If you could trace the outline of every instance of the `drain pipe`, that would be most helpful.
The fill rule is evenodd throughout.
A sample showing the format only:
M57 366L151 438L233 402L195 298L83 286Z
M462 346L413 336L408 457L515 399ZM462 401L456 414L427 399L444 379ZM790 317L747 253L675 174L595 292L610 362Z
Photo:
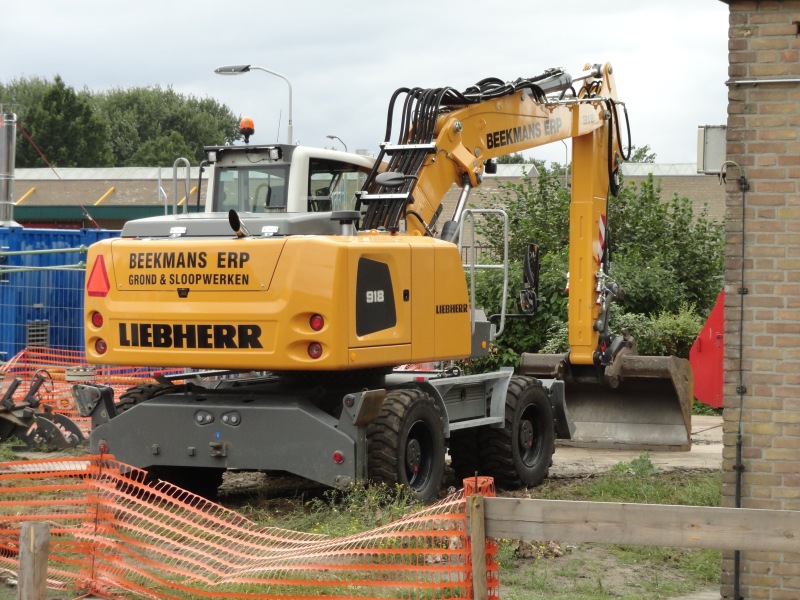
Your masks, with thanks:
M736 442L734 472L735 470L735 508L742 508L742 495L743 475L745 468L743 461L742 449L744 401L747 389L744 383L744 373L743 360L744 344L743 339L745 296L748 292L745 279L746 273L745 260L746 254L745 249L746 239L745 235L746 215L746 194L750 188L742 167L733 161L726 161L722 166L720 177L722 182L725 178L725 174L729 165L739 169L740 176L737 181L742 203L742 231L740 277L739 286L737 290L739 297L738 381L736 392L739 398L739 409ZM733 596L734 600L741 600L741 550L734 550Z
M12 113L4 113L0 125L0 227L20 227L13 219L14 204L12 200L13 196L13 187L15 160L16 130L16 115Z

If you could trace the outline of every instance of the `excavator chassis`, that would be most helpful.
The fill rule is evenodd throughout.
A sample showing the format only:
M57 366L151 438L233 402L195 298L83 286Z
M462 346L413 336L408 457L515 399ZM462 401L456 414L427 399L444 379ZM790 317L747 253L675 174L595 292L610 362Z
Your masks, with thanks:
M569 416L575 425L575 431L570 440L562 440L560 444L584 447L662 451L688 451L691 446L691 415L693 378L689 361L672 356L642 356L626 354L619 355L608 367L578 367L568 364L565 355L526 354L521 357L521 374L539 377L556 377L565 381L565 403Z

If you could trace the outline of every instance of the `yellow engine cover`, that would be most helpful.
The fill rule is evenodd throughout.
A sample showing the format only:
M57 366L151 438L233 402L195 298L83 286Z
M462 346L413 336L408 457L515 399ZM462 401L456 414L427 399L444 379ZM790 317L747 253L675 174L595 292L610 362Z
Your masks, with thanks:
M85 303L85 332L87 360L98 364L262 370L348 370L467 357L471 349L471 332L467 288L457 246L424 236L377 234L353 236L310 236L183 239L117 239L100 241L89 249Z

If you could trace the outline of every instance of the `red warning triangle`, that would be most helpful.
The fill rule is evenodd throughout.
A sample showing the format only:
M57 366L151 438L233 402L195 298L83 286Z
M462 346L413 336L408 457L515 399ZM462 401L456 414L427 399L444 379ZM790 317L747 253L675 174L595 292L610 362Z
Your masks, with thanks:
M86 283L86 290L88 295L94 297L105 297L110 290L110 286L104 262L104 257L98 254Z

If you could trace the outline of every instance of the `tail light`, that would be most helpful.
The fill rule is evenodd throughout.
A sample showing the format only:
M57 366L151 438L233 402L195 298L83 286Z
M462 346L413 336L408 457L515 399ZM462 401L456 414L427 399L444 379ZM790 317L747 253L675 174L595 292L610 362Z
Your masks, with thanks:
M343 463L345 459L344 455L340 450L339 452L338 450L334 452L332 457L335 464L341 464Z
M321 331L325 324L324 319L321 315L315 314L310 317L309 322L310 327L314 331Z
M107 350L107 344L104 339L100 339L96 340L94 345L95 347L95 351L99 354L104 354Z
M313 342L308 345L308 349L307 349L309 357L313 359L317 359L321 357L322 353L322 345L317 342Z
M97 328L101 328L104 323L104 319L101 313L97 312L92 312L90 319L93 326Z

